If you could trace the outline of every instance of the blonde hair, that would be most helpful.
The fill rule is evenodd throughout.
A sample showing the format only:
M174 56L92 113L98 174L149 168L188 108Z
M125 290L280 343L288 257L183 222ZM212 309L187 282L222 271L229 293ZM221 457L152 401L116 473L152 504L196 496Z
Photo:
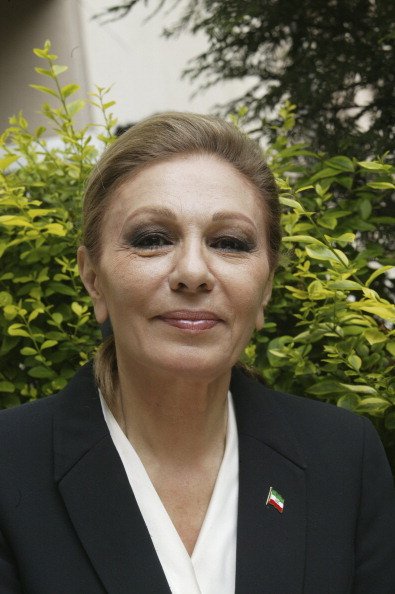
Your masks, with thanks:
M99 261L101 254L101 230L109 199L121 184L152 163L171 159L179 155L198 154L214 155L232 165L254 188L262 200L265 211L269 264L273 272L277 264L281 240L280 209L278 198L278 190L273 176L264 159L259 145L233 125L220 118L190 113L169 112L152 116L131 127L109 146L95 167L88 181L85 193L83 212L83 234L82 241L94 261ZM98 385L107 399L111 400L116 389L118 377L114 339L111 335L104 341L95 358L95 374Z

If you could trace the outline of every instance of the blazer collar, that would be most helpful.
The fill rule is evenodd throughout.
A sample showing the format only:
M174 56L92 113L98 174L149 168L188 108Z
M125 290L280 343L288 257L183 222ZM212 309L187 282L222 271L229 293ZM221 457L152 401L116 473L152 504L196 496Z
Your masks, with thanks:
M98 391L92 378L92 366L88 365L80 370L65 390L54 413L54 428L55 478L69 516L77 535L105 589L110 594L145 594L150 591L159 594L170 594L170 590L147 529L129 484L124 468L112 441L102 414Z
M93 380L92 364L88 364L80 370L61 396L54 413L54 450L55 480L77 534L107 592L111 594L128 594L132 589L135 594L150 592L157 594L170 594L170 590L145 524L129 484L124 468L112 441L102 414L98 392ZM271 594L276 591L285 594L297 594L303 591L303 578L306 522L305 466L304 455L275 393L266 389L236 367L232 374L231 390L234 400L239 438L239 458L240 462L236 576L236 594ZM271 486L285 499L283 514L265 503Z
M289 422L289 412L281 407L284 396L268 390L256 381L249 378L240 369L233 369L231 391L234 399L239 437L239 496L236 569L236 594L272 594L277 591L283 594L298 594L303 592L305 553L306 514L305 457ZM271 487L285 499L282 513L266 502Z
M293 430L289 412L283 405L284 395L267 388L241 367L233 367L230 389L234 401L239 433L261 441L281 456L303 469L306 468L305 455Z

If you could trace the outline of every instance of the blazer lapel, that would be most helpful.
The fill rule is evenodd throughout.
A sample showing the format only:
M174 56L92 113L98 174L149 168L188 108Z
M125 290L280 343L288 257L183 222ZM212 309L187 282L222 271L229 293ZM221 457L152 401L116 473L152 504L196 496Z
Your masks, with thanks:
M305 465L299 444L273 401L275 394L246 377L240 370L235 369L232 376L231 392L234 398L239 437L239 496L236 575L236 594L272 594L277 591L283 594L297 594L303 591L305 552L306 514ZM284 498L284 506L281 514L274 506L266 504L270 486Z
M128 481L120 459L113 444L103 417L97 391L94 385L91 366L83 367L66 390L62 401L54 413L54 431L55 479L72 523L80 541L104 587L109 594L145 594L150 591L159 594L170 594L170 589ZM306 520L305 465L297 440L274 404L275 395L268 390L262 395L263 388L236 369L232 376L231 391L234 398L239 437L240 470L236 573L236 594L274 594L299 594L303 589ZM271 486L285 499L283 514L265 503Z
M62 404L55 414L54 425L55 478L72 523L81 543L108 594L145 594L150 591L159 594L170 594L170 589L130 486L123 466L109 434L102 413L98 394L93 382L91 366L87 366L81 370L67 388Z

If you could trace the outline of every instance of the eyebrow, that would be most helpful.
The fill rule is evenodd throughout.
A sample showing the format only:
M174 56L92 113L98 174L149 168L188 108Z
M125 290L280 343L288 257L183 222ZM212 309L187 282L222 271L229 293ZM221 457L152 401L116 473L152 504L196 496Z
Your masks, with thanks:
M165 218L169 218L173 220L177 220L176 214L170 209L165 207L141 207L132 212L128 218L128 219L132 219L141 214L150 214L158 216L158 215Z
M144 214L159 216L170 219L176 221L178 216L170 209L166 207L141 207L132 212L128 219L129 220L133 219L138 216ZM214 222L218 222L230 220L234 221L237 220L241 220L247 223L251 226L256 230L256 226L252 220L247 216L242 213L238 212L228 211L220 211L213 214L212 221Z
M234 220L242 220L246 222L255 228L255 225L253 221L247 216L242 213L230 211L222 211L215 213L211 219L215 222L219 221Z

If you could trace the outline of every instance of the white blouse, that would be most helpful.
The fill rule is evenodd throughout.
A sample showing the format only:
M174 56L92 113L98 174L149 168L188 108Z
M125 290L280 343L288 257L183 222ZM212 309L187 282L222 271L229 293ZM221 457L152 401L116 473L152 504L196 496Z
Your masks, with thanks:
M228 392L228 419L225 451L207 512L191 558L182 542L137 453L121 429L108 407L101 393L100 398L104 417L113 441L123 464L130 484L171 590L172 594L234 594L235 590L238 487L238 437L234 409L230 392Z

